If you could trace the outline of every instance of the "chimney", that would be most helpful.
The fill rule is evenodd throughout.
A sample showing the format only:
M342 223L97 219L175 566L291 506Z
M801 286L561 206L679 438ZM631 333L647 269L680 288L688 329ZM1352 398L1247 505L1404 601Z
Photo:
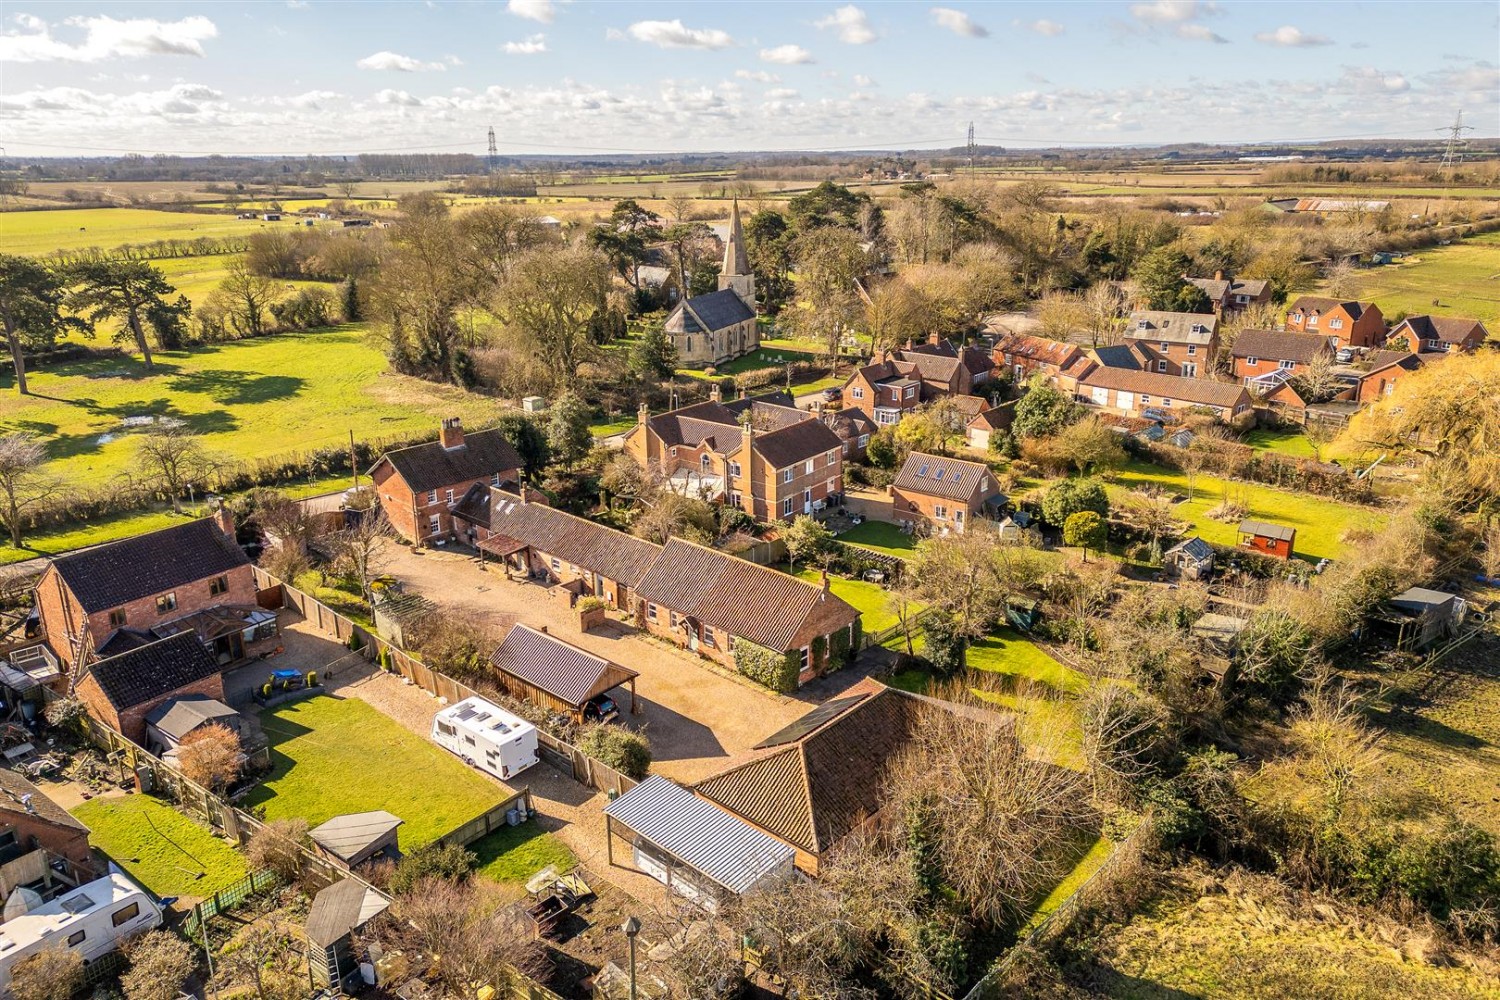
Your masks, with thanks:
M456 450L465 447L464 434L460 417L450 417L442 420L440 426L440 444L444 450Z
M908 337L905 347L909 351L914 348L914 342L912 338Z
M232 514L228 509L224 501L220 500L211 516L220 530L231 541L235 541L237 533L236 525Z
M941 338L938 332L931 332L928 336L928 344L934 346L939 345Z
M828 572L825 567L821 572L821 588L824 600L830 591L830 582Z
M1215 271L1214 280L1216 281L1220 281L1224 280L1225 272L1221 269Z
M882 345L875 353L872 360L876 364L885 364L888 359L888 355L886 350Z
M549 633L549 627L545 624L538 626L536 630L540 633L545 635Z
M650 409L647 403L643 402L639 405L637 417L639 424L644 424L648 421L650 414Z
M714 402L722 402L722 391L720 383L716 381L711 386L709 394L710 400Z

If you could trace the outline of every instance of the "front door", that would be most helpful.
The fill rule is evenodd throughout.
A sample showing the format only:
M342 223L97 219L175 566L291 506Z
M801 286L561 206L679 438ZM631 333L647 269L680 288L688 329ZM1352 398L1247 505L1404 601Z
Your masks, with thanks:
M811 491L810 489L804 489L803 494L803 514L810 514L812 510Z
M684 625L687 632L689 649L695 652L699 649L699 631L698 624L691 618L685 620Z

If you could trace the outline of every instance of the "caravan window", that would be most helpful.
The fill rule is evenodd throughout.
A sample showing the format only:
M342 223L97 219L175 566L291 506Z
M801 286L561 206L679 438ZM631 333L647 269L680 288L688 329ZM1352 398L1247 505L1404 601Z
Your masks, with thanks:
M455 727L448 723L439 721L437 727L441 734L451 737L456 735L456 731Z
M472 746L476 745L475 739L470 735L464 735L464 741L467 745Z
M70 947L80 944L86 939L86 931L80 930L68 936L67 945Z
M113 913L111 918L113 927L118 927L134 919L139 915L140 911L139 903L132 903Z

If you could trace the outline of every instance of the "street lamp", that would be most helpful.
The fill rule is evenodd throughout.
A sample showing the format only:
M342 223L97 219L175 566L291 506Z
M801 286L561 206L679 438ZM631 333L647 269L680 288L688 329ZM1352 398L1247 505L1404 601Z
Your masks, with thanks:
M637 996L636 973L636 938L641 928L641 923L636 917L631 916L621 925L621 929L627 937L629 944L629 992L630 1000L636 1000Z

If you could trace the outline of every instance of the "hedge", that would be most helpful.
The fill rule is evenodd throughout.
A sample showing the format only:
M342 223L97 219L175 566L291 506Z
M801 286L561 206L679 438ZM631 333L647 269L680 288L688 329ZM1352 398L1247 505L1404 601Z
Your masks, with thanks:
M800 650L782 654L736 637L734 644L734 655L737 669L742 675L779 693L788 693L797 689L801 663Z

